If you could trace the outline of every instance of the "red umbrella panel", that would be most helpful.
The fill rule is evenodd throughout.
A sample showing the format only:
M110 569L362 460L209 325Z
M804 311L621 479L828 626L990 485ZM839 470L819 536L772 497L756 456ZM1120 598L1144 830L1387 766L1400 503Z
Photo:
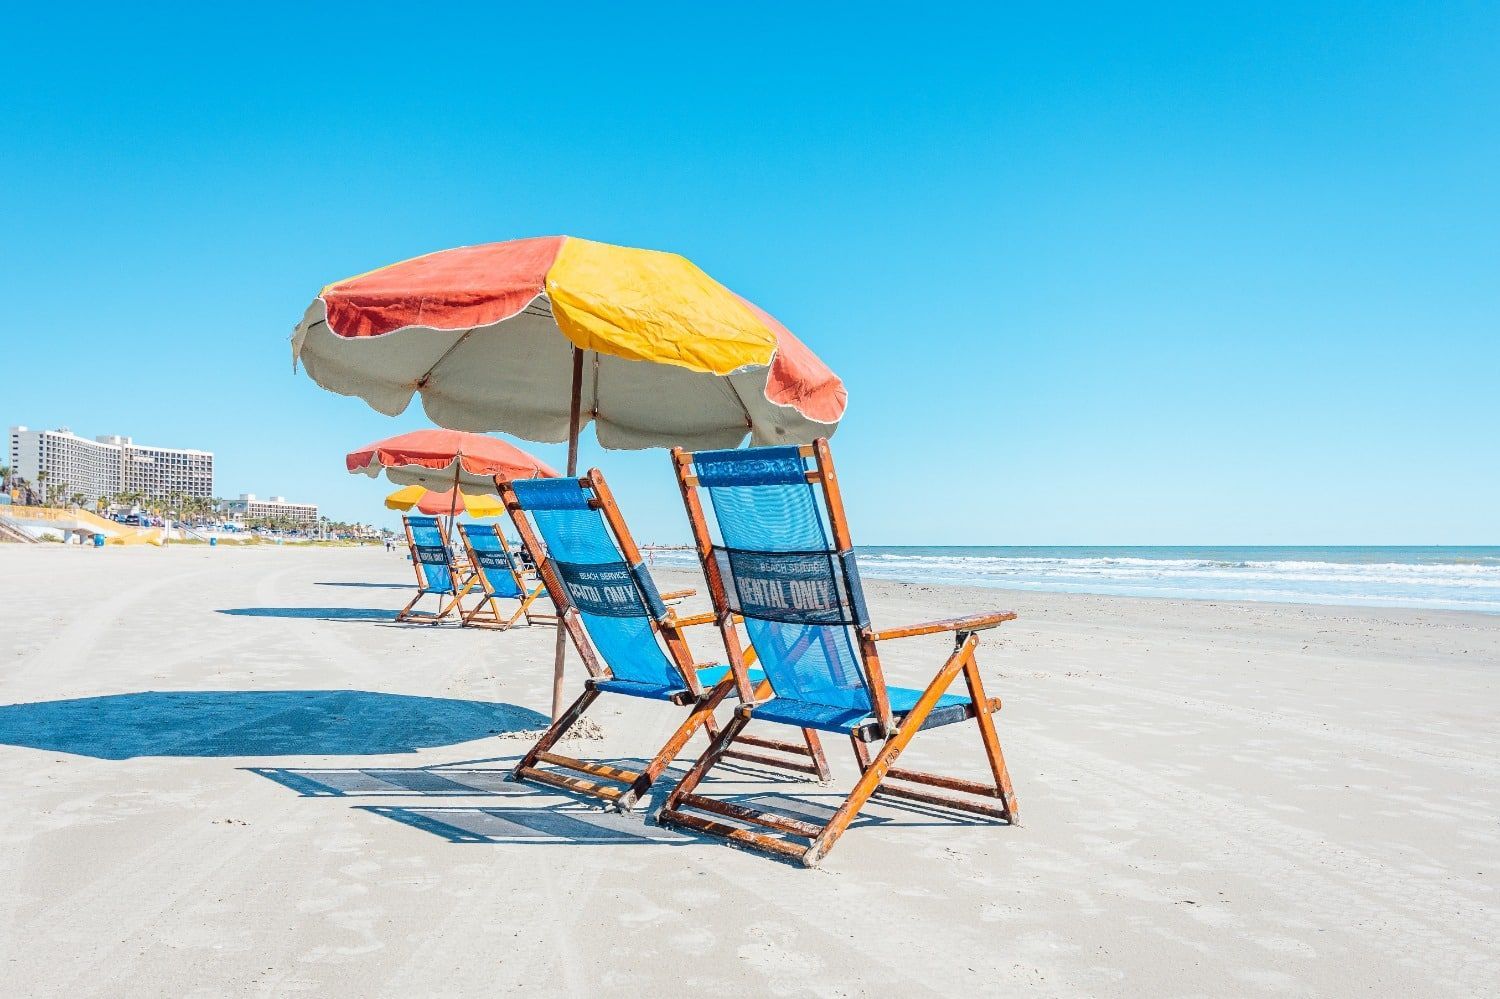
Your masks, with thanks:
M468 493L495 493L494 478L517 479L557 476L557 472L539 459L500 439L480 434L441 429L433 429L407 433L367 445L346 455L346 467L351 472L377 477L383 472L391 481L401 485L419 485L436 492L446 492L457 487Z
M494 494L496 477L505 479L557 477L556 471L530 454L502 440L482 434L443 429L433 429L406 433L371 444L348 454L345 461L348 471L376 477L384 472L391 481L401 485L418 485L434 492L450 492L450 508L447 512L450 522L459 511L458 492Z

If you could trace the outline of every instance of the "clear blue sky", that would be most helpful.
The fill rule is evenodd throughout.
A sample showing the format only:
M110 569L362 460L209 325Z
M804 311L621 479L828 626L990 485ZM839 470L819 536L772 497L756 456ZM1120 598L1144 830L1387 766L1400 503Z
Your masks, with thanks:
M324 282L448 246L556 232L681 252L782 319L845 377L853 402L834 444L861 543L1494 543L1500 540L1500 5L1338 5L1031 6L1027 11L755 5L754 10L487 4L444 13L368 4L318 10L313 5L8 7L0 17L0 233L3 237L0 420L215 450L220 494L248 491L319 501L332 516L383 521L381 485L342 472L346 449L424 423L419 406L393 421L291 373L287 334ZM604 466L644 540L686 536L664 452L604 453L587 446L584 461Z

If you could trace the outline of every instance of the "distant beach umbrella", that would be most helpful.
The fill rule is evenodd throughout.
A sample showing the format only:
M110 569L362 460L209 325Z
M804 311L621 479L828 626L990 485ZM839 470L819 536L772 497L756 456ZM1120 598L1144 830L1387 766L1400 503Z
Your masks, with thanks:
M348 454L345 461L348 471L376 477L383 473L393 482L400 485L417 485L430 490L446 492L457 487L469 492L495 494L495 477L508 479L558 476L556 472L540 460L517 447L502 440L481 434L442 429L432 429L406 433L367 445Z
M505 511L499 496L472 494L461 491L455 501L453 490L433 491L418 485L410 485L391 493L385 500L385 506L389 509L405 512L415 509L422 513L432 515L450 515L457 509L461 509L474 518L485 518L501 516Z
M445 513L451 519L456 515L463 492L496 495L495 478L518 479L558 476L554 470L530 454L500 439L480 434L444 429L432 429L406 433L367 445L346 455L347 471L376 477L383 473L395 484L417 486L447 495L449 508L435 512Z
M772 316L718 283L681 255L558 236L485 244L427 254L328 285L313 302L292 334L293 357L321 387L360 397L381 413L399 415L418 393L428 417L441 426L473 431L499 431L538 442L568 442L567 475L576 475L580 429L592 422L603 448L632 449L681 445L692 449L737 447L748 438L753 445L804 444L835 431L848 401L843 383L821 360ZM561 712L566 631L558 628L552 716Z

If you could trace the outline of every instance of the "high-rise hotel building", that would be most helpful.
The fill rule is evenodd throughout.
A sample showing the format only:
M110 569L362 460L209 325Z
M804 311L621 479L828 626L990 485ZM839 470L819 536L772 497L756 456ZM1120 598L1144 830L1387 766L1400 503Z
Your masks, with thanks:
M124 492L160 499L176 494L212 498L214 453L200 450L157 447L137 444L129 437L110 435L90 440L76 435L66 428L51 430L31 430L24 426L12 426L9 436L9 462L14 474L28 481L34 487L61 486L69 496L80 492L89 503Z

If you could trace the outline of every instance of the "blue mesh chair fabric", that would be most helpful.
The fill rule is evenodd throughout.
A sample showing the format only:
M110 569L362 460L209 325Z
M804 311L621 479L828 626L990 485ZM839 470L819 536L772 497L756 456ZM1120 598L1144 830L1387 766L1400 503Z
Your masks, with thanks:
M459 524L458 528L470 550L474 567L489 595L503 598L524 599L525 594L518 585L514 561L501 529L497 525Z
M732 611L742 615L761 670L769 680L776 697L755 707L755 718L838 732L849 732L873 719L869 682L851 628L869 625L854 552L837 550L831 541L823 502L807 479L808 465L797 447L771 447L742 450L704 451L691 455L698 484L709 496L719 536L712 552ZM921 691L887 687L893 712L910 711ZM947 694L939 704L938 719L961 714L969 698Z
M600 512L590 506L588 493L578 479L521 479L510 484L522 509L528 513L546 548L546 556L565 591L565 598L577 609L588 637L614 677L596 682L598 689L665 700L687 687L681 673L662 647L652 626L653 618L665 616L665 608L643 565L628 565Z
M451 572L449 551L435 517L410 516L405 518L411 534L413 548L412 555L423 580L422 588L431 593L450 594L455 592L454 580Z

